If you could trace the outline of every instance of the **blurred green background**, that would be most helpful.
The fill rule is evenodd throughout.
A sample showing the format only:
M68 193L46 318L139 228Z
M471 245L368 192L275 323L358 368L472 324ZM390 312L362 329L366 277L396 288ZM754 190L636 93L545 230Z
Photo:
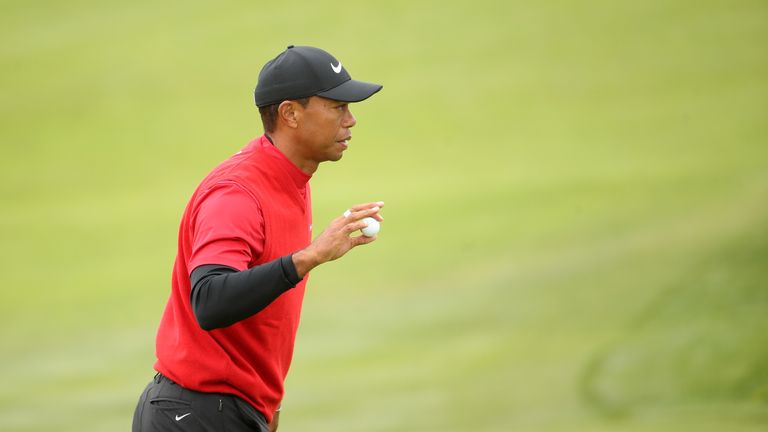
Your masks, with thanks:
M137 398L152 375L154 335L169 289L178 222L189 195L208 170L262 132L251 92L261 66L289 44L314 44L335 53L355 78L385 84L382 93L352 108L358 119L351 147L341 162L323 165L313 179L315 227L321 227L353 203L384 199L386 219L378 242L312 273L281 421L282 431L765 431L768 425L768 15L765 1L406 1L264 2L36 1L4 0L0 6L0 137L2 148L0 232L0 429L7 431L128 431Z

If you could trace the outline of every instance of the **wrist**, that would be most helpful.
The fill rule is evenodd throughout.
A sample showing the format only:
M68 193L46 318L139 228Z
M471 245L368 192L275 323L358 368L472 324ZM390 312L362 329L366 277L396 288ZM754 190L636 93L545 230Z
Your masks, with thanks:
M297 274L299 278L303 278L310 271L321 263L321 261L317 255L309 247L294 253L291 257Z

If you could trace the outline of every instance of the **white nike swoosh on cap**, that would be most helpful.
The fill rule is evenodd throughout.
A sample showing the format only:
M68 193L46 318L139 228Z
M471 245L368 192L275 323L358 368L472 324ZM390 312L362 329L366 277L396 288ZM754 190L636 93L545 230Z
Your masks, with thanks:
M342 65L340 61L337 66L334 66L332 62L331 65L331 66L334 72L337 73L337 74L341 72L342 69Z

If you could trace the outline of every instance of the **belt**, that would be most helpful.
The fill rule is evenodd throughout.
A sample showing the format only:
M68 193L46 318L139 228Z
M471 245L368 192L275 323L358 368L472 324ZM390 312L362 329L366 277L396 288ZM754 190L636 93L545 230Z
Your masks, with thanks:
M163 373L157 372L154 377L153 380L156 381L154 382L159 384L160 382L164 380L169 382L173 384L177 384L174 381L167 377L162 374Z

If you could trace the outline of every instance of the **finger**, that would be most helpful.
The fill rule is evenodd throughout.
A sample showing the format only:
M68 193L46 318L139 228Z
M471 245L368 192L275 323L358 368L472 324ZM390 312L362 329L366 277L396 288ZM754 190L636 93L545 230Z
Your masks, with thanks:
M351 212L354 212L363 210L368 209L374 207L378 207L380 208L384 206L384 202L382 201L376 201L378 202L373 202L355 205L350 208Z
M362 221L359 221L345 225L342 231L347 235L364 228L368 225L366 222Z
M376 240L377 236L376 235L369 237L361 235L361 236L351 238L352 243L352 247L356 247L361 245L368 244Z
M347 219L352 220L358 220L362 219L366 217L373 217L380 221L384 219L377 213L382 209L378 206L374 206L374 207L352 212L347 216Z

